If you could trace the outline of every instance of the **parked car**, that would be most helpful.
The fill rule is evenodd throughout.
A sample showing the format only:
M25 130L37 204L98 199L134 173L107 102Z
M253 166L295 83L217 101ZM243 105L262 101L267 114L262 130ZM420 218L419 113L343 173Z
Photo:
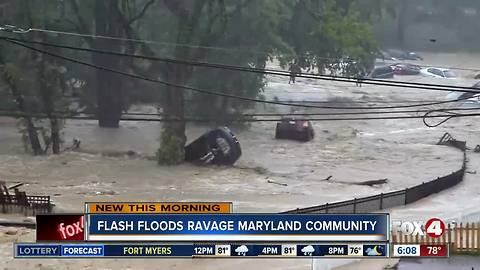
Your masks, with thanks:
M396 61L399 59L395 59L397 58L391 56L388 52L382 50L380 51L379 51L376 57L378 59L382 59L383 61L388 60L392 61Z
M418 65L404 63L401 63L392 65L391 66L395 75L416 75L420 74L420 70L423 69Z
M386 65L388 66L375 67L367 76L367 78L393 78L394 76L394 71L391 66Z
M416 53L414 52L409 52L397 49L388 49L384 52L391 58L399 60L423 60L423 58Z
M456 77L456 75L450 70L445 68L441 68L429 67L431 68L426 68L421 70L420 73L425 76L430 76L440 78L451 79L455 79Z
M291 117L284 117L281 121L276 124L275 137L277 139L289 139L293 140L304 141L304 142L309 141L313 139L315 134L312 124L308 120L304 119L298 119Z
M185 160L191 162L204 164L227 165L232 165L240 158L242 151L239 142L236 137L228 127L221 127L204 134L189 144L185 148Z

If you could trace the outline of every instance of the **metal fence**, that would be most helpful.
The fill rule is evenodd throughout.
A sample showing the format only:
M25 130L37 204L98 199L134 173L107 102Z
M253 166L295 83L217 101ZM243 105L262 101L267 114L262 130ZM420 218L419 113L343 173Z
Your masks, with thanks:
M367 213L404 205L412 203L433 194L449 188L461 182L463 179L466 167L466 142L454 140L447 132L437 144L451 146L463 151L463 160L462 167L458 170L448 175L411 187L401 190L350 200L332 203L327 203L323 205L297 209L284 212L282 213L331 213L335 214L340 213Z

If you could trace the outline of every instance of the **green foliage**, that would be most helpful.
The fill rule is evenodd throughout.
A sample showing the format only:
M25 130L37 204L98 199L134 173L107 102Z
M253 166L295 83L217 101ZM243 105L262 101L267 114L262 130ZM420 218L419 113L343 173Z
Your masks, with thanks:
M161 145L157 152L157 160L160 165L174 165L179 164L184 162L185 154L184 146L182 144L179 138L172 134L168 129L164 129L162 133L161 140Z
M372 31L372 21L377 20L385 9L381 2L390 2L395 0L216 0L201 1L179 0L174 1L126 0L105 0L101 8L95 0L38 1L20 0L18 5L13 5L6 21L17 25L83 33L97 33L99 25L97 11L105 10L108 30L117 29L108 35L135 39L158 40L161 44L142 43L110 40L105 49L123 52L249 67L264 68L269 61L278 58L284 66L296 58L302 67L315 67L349 75L357 75L370 67L377 47ZM9 45L5 68L6 79L16 83L24 96L29 109L33 111L64 110L73 102L77 102L91 110L98 110L97 71L75 64L53 59ZM112 68L148 77L230 94L255 98L262 96L266 81L265 75L200 67L185 67L178 78L168 72L168 65L158 62L126 58L112 57L102 63ZM185 117L219 118L211 125L228 124L228 119L241 117L244 112L254 107L254 103L185 91ZM133 102L153 103L167 100L166 87L156 84L121 78L119 94L124 111ZM163 163L173 164L183 160L183 147L173 134L164 131L158 160ZM94 47L97 40L75 36L42 34L32 34L31 38L80 47ZM101 55L67 50L58 50L62 55L95 63ZM62 97L65 91L69 93L77 93L79 97L74 101ZM108 88L110 94L115 91Z
M373 64L374 57L377 47L373 33L370 17L366 10L358 10L359 3L355 1L340 1L326 0L322 2L311 0L297 2L293 8L294 12L285 34L295 51L295 55L281 55L280 60L281 65L285 67L290 62L297 60L302 68L312 68L317 67L322 74L325 68L332 73L341 73L342 75L355 76L368 70Z

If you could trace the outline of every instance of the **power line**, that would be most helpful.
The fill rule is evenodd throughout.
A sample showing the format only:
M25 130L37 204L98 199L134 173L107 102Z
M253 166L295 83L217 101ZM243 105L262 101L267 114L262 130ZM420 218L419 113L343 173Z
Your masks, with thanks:
M315 100L299 100L295 101L291 100L290 101L286 100L274 100L276 101L283 102L298 103L302 104L303 103L324 104L392 104L413 103L421 103L432 102L443 101L441 100L364 100L360 101L354 100L349 101L343 100L336 101L334 100L321 101Z
M34 31L52 34L61 35L67 35L72 36L94 38L111 40L132 42L139 43L160 45L167 46L175 46L189 48L197 48L215 50L221 51L240 52L259 54L266 55L264 54L269 54L272 52L262 51L255 51L243 49L233 48L229 48L214 46L206 46L162 41L157 41L138 39L115 37L100 35L79 33L64 31L53 30L37 28L30 28L25 30L17 27L14 27L18 30L10 32L21 34L27 34ZM328 57L317 57L318 59L339 61L348 62L356 62L353 60L343 59ZM453 70L476 71L480 71L480 68L468 68L448 67L444 67ZM424 67L437 67L432 65L421 65ZM296 54L284 54L282 55L296 56ZM394 63L399 63L398 61Z
M282 116L280 117L297 116L328 116L351 115L373 115L392 114L423 113L447 112L464 111L475 111L480 110L480 108L441 108L437 109L425 109L411 110L389 111L348 112L332 112L310 113L255 113L249 114L247 113L238 115L237 119L241 119L241 117L257 117L261 116L265 117ZM84 112L62 111L52 111L51 113L56 115L63 116L82 116L89 115L93 116L96 114L93 112ZM164 115L160 113L141 113L128 112L120 114L123 116L146 116L159 117ZM16 112L18 111L7 108L0 108L0 110L7 113ZM29 114L41 114L45 112L31 111L30 110ZM153 118L156 119L163 120L166 118ZM131 119L137 119L136 117Z
M356 117L334 118L306 118L305 120L314 122L329 121L358 121L381 120L415 119L442 118L449 118L445 120L448 120L453 118L470 117L480 116L480 113L472 113L468 114L448 114L434 115L412 116L389 116L367 117ZM217 121L234 122L278 122L283 119L256 119L252 118L240 119L220 119L216 118L214 119L188 118L179 120L173 119L144 118L143 118L120 118L120 121L154 122L176 122L180 121L185 122L213 122ZM0 113L0 116L19 117L50 118L45 114L29 114L18 112L13 113ZM99 120L95 117L87 116L72 116L52 115L49 117L54 117L59 119L76 120ZM443 124L446 121L442 121Z
M468 99L467 98L445 101L434 102L414 105L390 106L364 107L346 107L324 106L319 106L303 104L288 103L264 100L246 97L230 94L206 90L189 86L181 85L141 76L92 64L68 57L53 53L23 44L23 43L7 39L4 39L6 42L32 50L40 53L61 59L83 65L93 68L114 73L128 77L165 85L171 87L184 89L199 93L230 98L252 102L295 107L309 108L332 109L385 109L406 108L426 106L436 105L456 102Z
M349 115L356 115L387 114L424 113L429 113L433 111L439 111L443 112L450 111L469 111L480 110L480 108L441 108L433 110L429 109L408 110L392 111L373 111L361 112L363 111L357 112L331 112L309 113L257 113L247 114L249 113L238 115L244 117L272 116L326 116ZM136 116L160 116L163 114L139 113L124 113L121 115Z
M113 55L123 57L128 57L146 60L164 62L168 63L189 65L193 66L214 68L219 69L257 73L271 75L286 76L290 77L292 75L288 71L273 69L262 69L221 64L182 60L175 59L149 56L116 52L94 49L77 47L73 46L61 45L45 42L36 41L21 39L2 37L0 39L4 39L8 41L35 44L45 46L95 53ZM444 85L413 82L394 82L386 80L367 78L356 78L343 76L321 75L304 74L300 73L295 76L297 77L342 82L354 83L359 81L364 84L378 85L382 86L403 87L407 86L410 88L439 91L465 92L476 93L480 93L479 88L460 86Z
M354 100L323 100L324 101L314 100L271 100L286 103L297 103L301 104L305 103L320 104L391 104L414 103L422 103L442 101L443 100L423 100L360 100L362 101ZM15 97L15 95L8 93L0 93L0 97ZM62 95L58 97L65 98L79 98L75 95ZM31 97L33 98L38 97L42 97L38 95L22 94L23 97ZM185 99L185 101L195 101L190 99ZM461 99L457 101L462 101ZM364 107L367 108L369 107Z

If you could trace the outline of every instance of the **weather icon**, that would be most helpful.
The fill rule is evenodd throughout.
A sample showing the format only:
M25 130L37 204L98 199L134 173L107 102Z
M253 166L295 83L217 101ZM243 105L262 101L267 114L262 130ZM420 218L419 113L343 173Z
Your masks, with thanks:
M312 245L308 245L308 246L303 247L301 250L302 253L306 256L312 256L315 251L314 247Z
M366 254L369 256L379 256L383 254L382 249L382 247L376 246L372 247L374 248L369 248L366 250Z
M235 252L240 256L246 256L246 254L248 251L248 250L247 246L243 245L240 246L235 249Z

